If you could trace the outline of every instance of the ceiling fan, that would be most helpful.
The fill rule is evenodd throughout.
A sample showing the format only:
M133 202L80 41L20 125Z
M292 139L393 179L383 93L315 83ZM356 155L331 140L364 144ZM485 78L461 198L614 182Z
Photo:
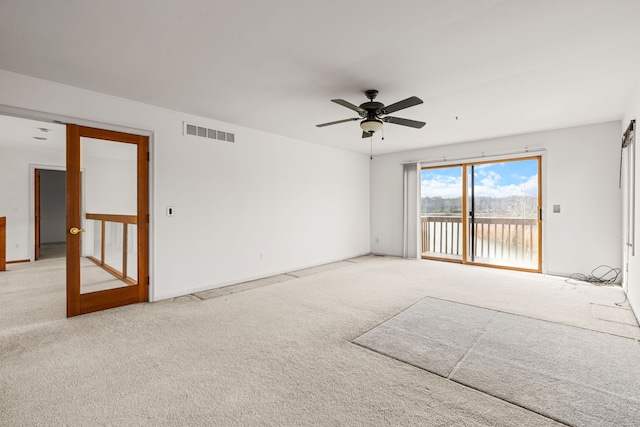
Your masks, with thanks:
M388 114L423 103L422 100L414 96L387 106L379 102L374 101L379 91L372 89L364 92L369 101L357 106L341 99L332 99L331 101L348 108L358 113L359 117L335 121L316 125L317 127L321 127L364 119L360 122L360 126L363 131L362 138L372 137L375 132L381 131L384 122L417 128L421 128L426 124L424 122L389 116Z

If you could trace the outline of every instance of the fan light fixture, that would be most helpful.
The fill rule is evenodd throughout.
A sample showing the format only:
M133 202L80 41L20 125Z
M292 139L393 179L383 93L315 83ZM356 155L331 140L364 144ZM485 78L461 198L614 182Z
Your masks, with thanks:
M379 131L382 129L383 125L382 121L373 119L369 119L362 121L360 124L361 129L365 132L370 133L374 133Z

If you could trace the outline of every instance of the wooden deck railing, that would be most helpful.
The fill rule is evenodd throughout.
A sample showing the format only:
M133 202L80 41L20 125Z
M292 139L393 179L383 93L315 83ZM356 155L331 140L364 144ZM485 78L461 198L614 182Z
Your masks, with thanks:
M432 216L422 216L421 221L422 245L422 252L432 252L450 255L462 255L462 231L461 227L462 221L462 217Z
M6 271L6 217L0 217L0 271Z
M537 258L538 244L537 219L507 218L492 218L475 218L472 241L475 257L527 261L535 262ZM462 256L462 217L423 216L421 220L422 248L423 255L433 255Z
M137 216L133 215L96 214L95 214L87 213L85 219L98 221L100 225L100 240L101 244L99 256L88 256L86 257L95 263L111 274L131 285L137 284L137 280L127 275L128 255L128 224L137 225ZM106 262L106 251L107 237L105 231L107 222L122 224L122 264L120 268L110 265Z

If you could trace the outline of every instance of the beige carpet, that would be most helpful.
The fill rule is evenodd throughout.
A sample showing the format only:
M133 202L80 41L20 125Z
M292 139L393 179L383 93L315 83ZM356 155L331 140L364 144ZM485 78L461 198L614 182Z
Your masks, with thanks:
M592 304L613 308L624 299L621 289L569 284L554 278L452 264L367 256L327 269L310 270L286 280L224 292L206 299L190 296L154 303L135 305L64 320L64 266L58 261L45 261L29 265L12 265L0 278L0 425L168 425L241 425L292 426L315 425L364 426L549 426L561 424L517 406L353 344L352 340L425 297L429 296L637 339L640 335L639 327L607 319L606 309L593 316Z

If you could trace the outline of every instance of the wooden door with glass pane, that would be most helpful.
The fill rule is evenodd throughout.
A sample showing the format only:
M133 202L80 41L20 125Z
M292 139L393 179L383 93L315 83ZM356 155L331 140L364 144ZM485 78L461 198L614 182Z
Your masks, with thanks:
M140 302L148 301L148 138L143 136L67 124L67 163L66 167L67 217L67 313L68 317Z

